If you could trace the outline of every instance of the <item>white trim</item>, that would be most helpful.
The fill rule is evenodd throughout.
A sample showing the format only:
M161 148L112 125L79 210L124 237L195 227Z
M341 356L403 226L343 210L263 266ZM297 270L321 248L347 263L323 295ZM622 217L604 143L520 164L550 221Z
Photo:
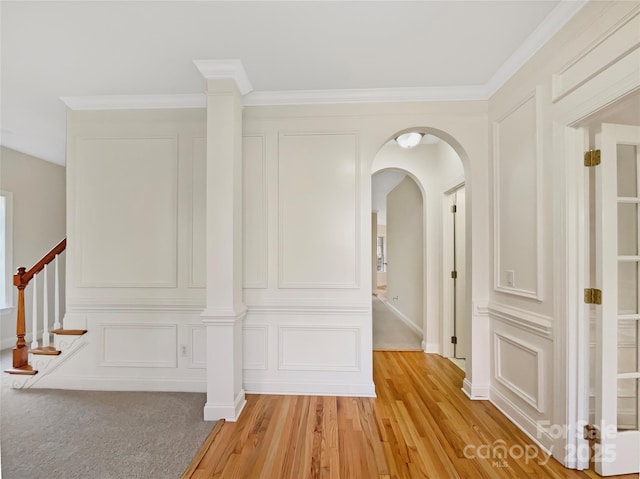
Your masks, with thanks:
M382 303L387 306L396 317L408 326L408 327L421 336L423 335L423 330L419 326L414 323L405 315L399 310L387 302L388 303Z
M377 397L375 391L375 386L373 382L361 383L342 383L306 382L298 383L290 381L289 382L263 381L250 380L243 383L246 391L251 394L303 395L304 396L330 396L363 397Z
M551 339L553 334L553 322L552 318L515 307L496 304L492 303L489 307L489 315L491 319L501 321L507 324L537 335L547 339Z
M332 298L325 298L326 304L316 304L304 302L297 304L265 303L257 305L248 305L248 314L292 314L301 313L307 315L341 315L345 314L354 315L360 315L371 314L371 302L365 305L355 304L339 304L340 300Z
M540 425L495 388L491 386L491 397L490 402L519 429L544 451L548 455L552 454L554 446L554 440Z
M440 347L439 343L426 343L422 340L422 346L424 353L429 354L440 354Z
M575 0L571 1L561 1L526 39L518 48L502 65L494 74L485 85L487 95L487 99L492 96L519 70L559 31L589 2L586 0Z
M128 323L103 323L98 326L100 332L101 356L98 365L104 367L120 367L131 368L135 367L150 368L178 368L178 323L148 323L142 322L136 323L130 322ZM133 360L108 358L107 330L143 330L154 331L164 330L172 334L173 351L169 351L170 359L160 360Z
M324 104L384 103L403 102L484 100L488 98L486 87L482 85L476 86L425 87L411 88L385 88L312 90L276 91L258 91L250 93L245 99L245 106L301 105Z
M215 421L221 419L230 422L236 422L244 408L246 404L245 394L245 390L240 390L236 395L233 404L212 404L207 402L204 407L204 421Z
M204 78L208 80L225 79L234 79L241 95L245 95L252 91L253 87L247 75L241 60L237 59L223 59L221 60L194 60L193 62Z
M136 95L115 95L93 96L80 96L60 97L60 100L70 109L75 111L84 110L104 110L157 109L206 108L206 97L203 92L198 94Z
M488 400L490 396L490 384L475 385L470 382L468 378L463 379L463 385L462 390L465 395L472 400Z

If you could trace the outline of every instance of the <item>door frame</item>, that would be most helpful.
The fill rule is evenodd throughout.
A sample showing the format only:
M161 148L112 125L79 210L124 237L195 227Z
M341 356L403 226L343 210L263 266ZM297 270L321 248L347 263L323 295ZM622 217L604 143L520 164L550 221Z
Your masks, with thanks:
M451 340L453 333L453 310L455 307L452 300L453 296L453 290L450 273L451 270L452 246L452 227L451 204L446 200L454 193L461 188L465 187L465 180L457 182L452 186L445 190L442 196L442 294L441 300L442 310L441 333L441 344L442 356L446 358L453 358L455 350ZM466 233L464 241L466 247Z
M583 84L570 95L561 99L554 105L553 138L553 154L556 166L553 177L554 202L558 206L554 210L554 281L556 297L554 304L554 316L566 320L558 322L555 329L554 356L559 371L554 377L554 426L563 433L553 435L553 456L568 468L585 469L589 468L589 460L582 452L589 449L589 443L583 437L583 426L589 422L589 372L588 368L589 346L588 318L584 311L583 292L587 286L585 280L585 260L588 253L588 230L584 220L587 214L585 202L588 192L585 183L585 169L582 158L589 145L589 132L579 126L585 119L602 111L615 102L622 100L640 89L640 77L629 80L628 76L613 79L607 83L599 82L597 76Z

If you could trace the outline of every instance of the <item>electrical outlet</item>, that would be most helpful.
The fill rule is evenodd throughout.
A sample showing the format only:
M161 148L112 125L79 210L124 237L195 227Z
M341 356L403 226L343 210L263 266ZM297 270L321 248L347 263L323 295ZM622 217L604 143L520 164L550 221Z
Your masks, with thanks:
M187 357L187 345L184 345L184 344L180 346L180 353L181 357Z
M513 270L509 270L507 271L506 272L506 278L507 286L512 287L516 286L515 285L514 272Z

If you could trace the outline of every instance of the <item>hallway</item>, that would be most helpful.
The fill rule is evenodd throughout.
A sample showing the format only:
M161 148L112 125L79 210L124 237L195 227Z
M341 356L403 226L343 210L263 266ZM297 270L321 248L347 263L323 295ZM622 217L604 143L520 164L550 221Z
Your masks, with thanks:
M373 331L373 350L421 350L421 336L396 316L377 296L373 296L372 301Z
M470 401L461 390L463 373L451 362L437 355L427 355L421 352L387 352L374 352L374 373L378 398L249 395L246 408L237 423L222 422L212 433L182 479L214 477L271 478L416 478L421 477L440 478L581 478L598 477L591 473L567 470L546 455L488 401ZM505 457L498 457L502 445L510 454ZM516 458L525 450L529 457ZM630 478L636 475L620 476Z

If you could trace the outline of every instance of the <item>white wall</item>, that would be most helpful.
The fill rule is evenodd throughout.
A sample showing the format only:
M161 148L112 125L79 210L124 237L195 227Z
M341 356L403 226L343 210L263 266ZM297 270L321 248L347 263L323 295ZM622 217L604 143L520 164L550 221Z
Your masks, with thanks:
M55 245L64 238L66 231L65 200L65 168L1 146L0 153L0 190L12 193L13 213L13 254L8 263L8 282L12 284L12 276L20 266L30 268ZM15 345L16 309L12 308L1 312L0 347L4 349ZM25 290L28 322L30 320L31 302L31 287ZM16 303L17 294L14 290L14 307Z
M424 217L422 193L412 178L407 177L387 195L387 237L388 241L387 256L388 269L387 276L387 286L388 304L415 325L418 330L423 331L424 317L423 301L426 295L424 289L424 264L423 257L424 253L423 222Z
M481 223L488 207L482 186L487 171L485 102L267 107L244 108L244 121L244 299L249 311L244 321L244 388L248 392L373 395L371 344L371 173L374 156L393 134L412 125L431 125L463 150L471 175L478 178L477 217ZM206 247L203 241L203 210L204 112L200 110L153 110L145 111L70 111L68 174L69 270L68 323L89 329L88 344L73 361L55 371L58 383L66 386L135 389L203 390L204 345L199 314L204 306L204 271L201 266ZM485 254L478 252L477 273L486 275ZM486 231L477 230L479 248L487 245ZM484 282L477 281L476 295L483 297ZM108 251L111 262L99 257L99 252ZM131 336L139 349L132 350ZM100 212L100 225L94 213Z

